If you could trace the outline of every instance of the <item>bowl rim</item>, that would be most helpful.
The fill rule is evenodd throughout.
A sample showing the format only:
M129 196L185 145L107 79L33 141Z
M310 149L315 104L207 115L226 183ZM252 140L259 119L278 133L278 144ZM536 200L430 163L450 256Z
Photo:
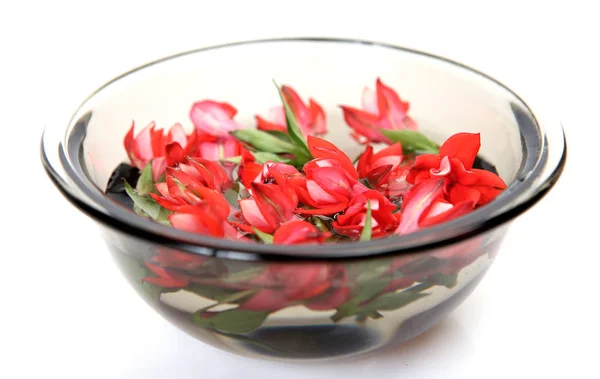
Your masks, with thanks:
M52 138L60 126L49 126L44 130L41 143L41 158L46 172L63 195L85 214L116 231L161 244L167 247L202 255L240 260L262 261L275 260L317 260L358 259L376 256L410 254L431 250L459 242L503 225L521 214L538 202L554 185L564 169L567 153L566 142L562 126L558 122L559 136L555 134L553 144L562 146L557 162L548 162L548 138L534 113L518 95L499 81L475 69L447 58L409 48L401 47L385 43L356 39L321 37L289 37L241 41L190 50L155 60L137 67L105 83L86 98L75 111L66 127L62 126L59 140ZM92 115L88 113L76 119L84 105L98 93L119 80L149 67L182 57L213 50L256 44L277 43L283 42L334 43L355 44L399 51L447 63L455 69L466 70L495 84L514 96L529 113L525 115L526 121L519 125L524 154L517 177L494 201L460 218L401 236L394 236L363 242L334 243L320 245L317 253L312 245L270 245L221 239L183 231L163 225L142 217L109 199L89 178L82 162L82 146L87 125Z

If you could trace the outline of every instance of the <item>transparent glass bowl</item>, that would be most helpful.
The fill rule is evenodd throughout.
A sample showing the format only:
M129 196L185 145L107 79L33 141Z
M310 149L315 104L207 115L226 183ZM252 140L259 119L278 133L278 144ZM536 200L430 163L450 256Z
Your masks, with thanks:
M504 85L472 69L446 59L398 47L364 41L323 39L280 39L237 43L192 51L147 64L118 77L91 95L70 119L47 128L42 139L42 159L49 176L72 204L99 222L107 244L123 274L150 305L179 328L205 342L234 353L273 359L330 359L364 354L404 342L433 326L459 304L472 291L492 263L511 220L536 203L558 179L566 160L566 146L560 123L537 108L529 106ZM279 101L272 80L295 87L301 95L314 97L326 110L330 139L352 157L362 150L350 137L338 104L359 105L363 86L372 86L378 76L412 105L410 113L424 133L439 143L455 132L481 132L482 142L481 156L495 166L509 186L495 201L459 219L408 235L357 243L329 244L317 247L248 244L186 233L145 219L104 195L112 171L127 158L121 142L133 119L140 127L153 120L160 126L168 127L177 122L191 128L188 113L192 102L208 98L227 102L238 108L237 120L253 128L255 113L263 114Z

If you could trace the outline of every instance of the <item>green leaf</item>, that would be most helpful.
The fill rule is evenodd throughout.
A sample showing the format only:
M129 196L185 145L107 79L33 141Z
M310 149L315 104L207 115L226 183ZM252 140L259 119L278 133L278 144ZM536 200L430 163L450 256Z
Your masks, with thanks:
M202 297L214 300L220 302L241 291L237 290L239 289L226 288L213 284L205 284L193 283L189 285L183 290L194 293Z
M159 222L164 223L168 225L168 218L169 212L164 208L158 204L155 200L148 196L140 196L125 180L125 189L130 198L134 201L134 209L137 214L141 214L145 213L153 219ZM136 205L138 208L136 211Z
M293 144L282 140L266 132L254 129L241 129L230 132L235 138L252 146L260 152L303 154L303 151Z
M238 192L232 189L225 189L227 190L223 191L223 195L231 206L236 209L240 208L239 207L238 198Z
M398 130L379 129L383 134L393 142L400 142L402 146L403 151L409 153L424 153L437 154L439 151L439 147L422 133L415 131L406 129Z
M336 313L329 318L334 322L338 322L344 318L354 315L357 311L357 307L356 304L351 302L347 302L336 309Z
M367 241L371 240L372 232L372 217L371 204L370 200L368 201L367 202L367 209L366 216L364 224L363 229L360 236L360 241Z
M385 275L360 284L355 288L354 293L352 300L358 304L359 304L372 298L382 292L387 286L390 282L391 278L389 275Z
M263 164L269 161L276 162L288 163L292 160L285 158L284 158L276 154L268 152L254 152L251 154L253 154L255 158L258 163Z
M221 280L227 283L236 283L245 282L255 277L260 274L265 270L266 266L252 266L250 268L232 273L231 273L226 277Z
M427 282L429 282L436 285L448 287L446 288L453 288L457 283L457 276L456 274L452 275L445 275L441 273L437 273L428 277L427 278Z
M253 228L254 232L258 237L260 240L266 244L272 244L273 242L273 235L266 233L265 233L254 227Z
M202 317L203 313L197 312L193 314L192 319L193 323L201 327L213 329L223 332L241 334L249 333L257 329L265 321L269 314L268 312L259 312L240 309L234 309L226 311L220 312L210 317Z
M358 266L359 270L357 275L355 281L359 283L368 281L377 278L381 277L387 272L391 265L393 260L392 258L379 258L377 259L369 260L362 262L360 262Z
M402 292L390 293L384 294L376 298L368 304L365 308L367 308L369 312L375 311L388 310L394 310L402 307L410 303L429 295L423 293L407 291Z
M153 180L152 175L152 163L148 163L142 171L137 183L136 187L136 191L138 195L145 196L154 191L155 189Z
M302 148L308 157L311 157L310 151L309 151L307 143L303 135L300 127L297 121L295 116L292 111L284 96L280 86L274 81L273 81L278 90L279 95L281 99L285 112L286 118L287 130L288 134L292 140L298 146Z
M228 162L238 164L240 164L242 159L242 156L234 156L232 157L225 158L219 159L223 162Z

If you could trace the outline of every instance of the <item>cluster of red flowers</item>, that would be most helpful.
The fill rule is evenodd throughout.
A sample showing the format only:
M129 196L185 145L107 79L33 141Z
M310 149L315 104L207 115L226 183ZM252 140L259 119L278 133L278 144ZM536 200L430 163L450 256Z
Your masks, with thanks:
M419 154L419 146L407 146L411 141L393 138L387 131L409 131L416 134L417 124L407 114L410 104L401 100L394 90L377 80L376 91L366 88L363 94L363 110L342 106L344 117L356 140L367 145L357 164L335 145L317 136L327 133L325 112L312 98L306 105L290 86L280 87L283 106L271 109L267 117L256 116L257 128L249 130L233 119L238 110L226 103L207 100L194 103L189 116L195 128L187 135L180 124L174 125L166 134L152 123L135 136L133 124L123 141L132 165L142 170L151 167L153 189L148 195L168 212L168 221L175 228L220 238L281 244L320 243L327 241L368 239L408 233L458 217L493 200L506 186L500 177L489 171L474 169L473 164L480 147L479 134L457 133L441 145L438 153ZM373 143L388 144L377 151ZM419 141L428 140L420 134Z

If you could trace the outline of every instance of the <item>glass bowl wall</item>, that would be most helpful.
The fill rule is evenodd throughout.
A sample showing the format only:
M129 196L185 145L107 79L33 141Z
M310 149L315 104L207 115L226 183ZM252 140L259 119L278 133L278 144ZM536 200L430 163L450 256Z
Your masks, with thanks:
M42 145L42 158L52 179L67 198L101 224L106 241L123 273L138 291L156 310L180 328L206 342L235 353L272 358L322 359L362 354L402 342L426 330L455 308L473 289L492 263L510 221L541 198L557 179L564 164L566 148L559 123L531 111L514 93L482 74L448 60L405 49L358 41L320 39L302 40L298 39L249 42L193 51L146 65L108 83L84 102L69 123L46 129ZM237 121L253 128L255 114L264 114L280 101L273 82L292 85L302 96L315 98L326 110L329 133L326 138L340 146L351 158L363 150L349 135L339 104L358 106L364 86L373 86L378 76L411 104L410 114L418 123L422 132L439 143L455 132L481 132L482 147L479 155L492 164L509 186L494 202L462 218L406 236L388 238L384 240L313 247L244 244L185 233L139 217L103 194L113 169L126 159L122 141L133 119L139 129L154 120L160 128L179 122L191 129L188 113L193 102L206 99L228 102L238 109Z

